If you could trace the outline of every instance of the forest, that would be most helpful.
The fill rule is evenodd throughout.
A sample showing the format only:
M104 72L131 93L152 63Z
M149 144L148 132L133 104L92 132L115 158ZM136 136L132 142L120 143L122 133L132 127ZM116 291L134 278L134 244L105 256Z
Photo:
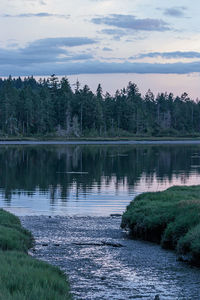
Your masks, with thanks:
M21 137L34 136L80 137L98 137L159 136L200 136L200 104L199 100L190 99L186 92L179 96L175 96L171 93L160 93L155 96L149 89L143 97L136 84L129 82L127 87L116 91L115 95L111 95L107 92L104 94L100 83L97 87L96 93L93 93L86 84L82 89L78 80L72 90L68 80L65 76L60 80L54 75L47 78L37 80L33 77L21 78L0 78L0 136L17 136Z

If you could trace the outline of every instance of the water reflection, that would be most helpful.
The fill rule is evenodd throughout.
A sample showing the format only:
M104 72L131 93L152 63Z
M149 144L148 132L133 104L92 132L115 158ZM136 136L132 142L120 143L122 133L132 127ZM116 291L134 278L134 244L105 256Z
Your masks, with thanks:
M117 212L122 212L133 197L138 193L150 190L152 191L161 190L175 184L200 184L199 176L200 172L200 146L196 145L165 145L161 146L155 145L67 145L37 145L27 146L18 145L14 146L0 146L0 206L19 207L24 208L23 213L25 213L25 209L30 213L81 214L91 214L102 215Z

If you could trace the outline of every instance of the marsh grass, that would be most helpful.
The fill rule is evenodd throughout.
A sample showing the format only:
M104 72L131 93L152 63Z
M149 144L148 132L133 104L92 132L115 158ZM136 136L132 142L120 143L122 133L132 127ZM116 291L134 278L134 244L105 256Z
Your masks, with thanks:
M44 262L36 260L29 256L21 252L11 251L0 251L0 299L9 300L34 300L38 299L45 300L60 300L71 299L69 295L69 285L67 284L65 275L57 268L50 265Z
M34 241L31 233L22 227L19 219L15 216L1 209L0 210L0 300L67 300L72 299L69 290L69 286L66 275L57 268L46 263L35 259L26 254L28 249L33 246Z
M187 255L191 262L200 265L200 186L182 187L175 186L163 192L145 193L140 195L133 200L127 208L126 212L123 214L121 226L122 228L127 227L129 228L133 237L139 238L155 242L161 243L163 248L172 249L176 249L177 253L181 255Z
M0 209L0 249L5 251L6 250L14 250L26 252L33 246L33 238L31 233L22 227L19 219L15 216L8 212L3 210L4 209Z
M0 226L0 249L5 250L16 250L20 251L27 252L28 250L32 245L32 240L29 235L26 235L26 233L21 232L15 228L6 227L1 225Z

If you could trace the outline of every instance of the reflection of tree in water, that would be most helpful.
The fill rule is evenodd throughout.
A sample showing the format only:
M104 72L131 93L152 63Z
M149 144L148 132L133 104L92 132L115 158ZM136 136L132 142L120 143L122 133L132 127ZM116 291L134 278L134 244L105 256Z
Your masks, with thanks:
M37 191L45 193L49 193L52 203L59 197L66 201L73 186L76 191L78 199L79 192L84 193L96 186L100 192L104 185L109 186L114 183L116 191L121 186L127 184L131 190L140 180L143 174L150 185L153 181L156 175L160 181L171 180L173 176L182 176L183 180L189 177L192 170L191 163L191 158L194 153L198 153L200 149L198 146L180 146L130 145L111 145L85 145L67 146L63 145L33 146L2 146L0 149L0 187L7 201L11 201L12 195L24 193L30 196ZM87 172L87 174L78 174L75 172Z

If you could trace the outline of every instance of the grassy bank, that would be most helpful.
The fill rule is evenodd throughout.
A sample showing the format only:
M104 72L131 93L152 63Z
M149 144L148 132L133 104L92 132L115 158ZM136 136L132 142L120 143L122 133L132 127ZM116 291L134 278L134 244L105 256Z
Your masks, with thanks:
M176 186L162 192L144 193L136 197L127 208L125 213L123 214L121 226L123 228L129 228L133 237L160 243L163 248L176 250L180 258L184 259L199 266L200 266L200 186L182 187Z
M57 300L67 300L72 299L70 295L68 282L66 280L66 276L59 269L41 261L34 259L27 254L28 249L33 246L34 241L31 233L22 227L18 218L15 216L1 209L0 210L0 300Z

